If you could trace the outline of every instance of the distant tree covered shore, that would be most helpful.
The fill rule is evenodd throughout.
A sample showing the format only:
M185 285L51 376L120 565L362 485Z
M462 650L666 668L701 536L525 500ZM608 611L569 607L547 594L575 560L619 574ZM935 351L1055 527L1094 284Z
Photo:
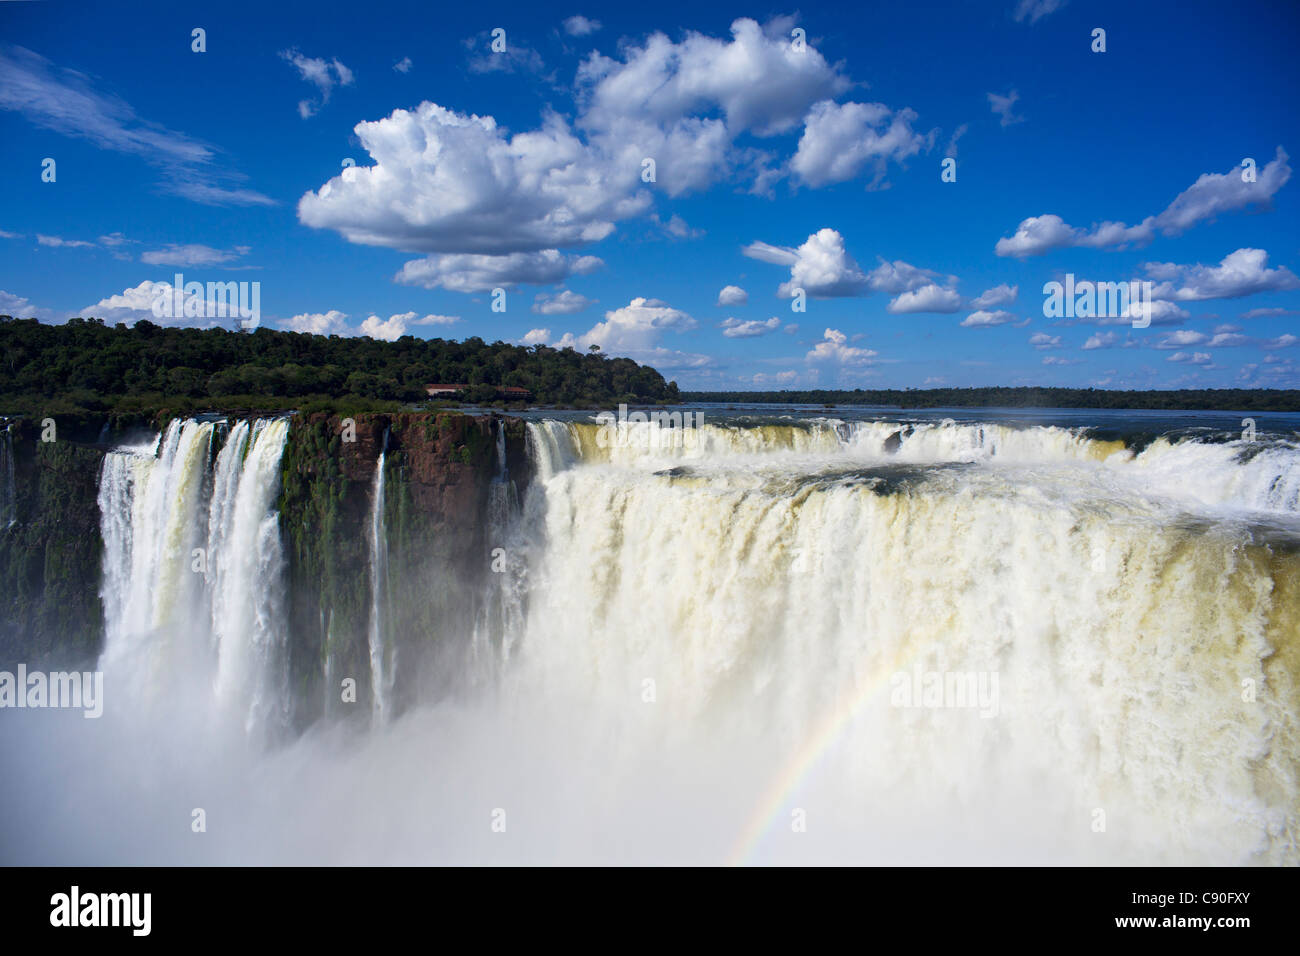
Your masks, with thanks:
M1055 408L1132 409L1143 410L1211 410L1300 412L1300 390L1257 389L1121 390L1032 387L974 387L896 390L830 390L742 392L681 392L682 402L721 404L753 404L878 405L917 409L953 407Z
M250 333L223 330L163 327L146 320L131 325L106 325L98 319L73 319L61 326L0 316L0 414L81 419L149 418L162 409L176 413L207 410L395 411L405 403L427 400L426 384L464 384L466 400L491 404L498 401L497 387L512 386L527 389L533 404L608 407L616 403L659 404L679 401L677 387L653 369L626 358L610 358L595 352L486 342L476 337L455 341L405 336L391 343L366 337L323 336L262 328Z

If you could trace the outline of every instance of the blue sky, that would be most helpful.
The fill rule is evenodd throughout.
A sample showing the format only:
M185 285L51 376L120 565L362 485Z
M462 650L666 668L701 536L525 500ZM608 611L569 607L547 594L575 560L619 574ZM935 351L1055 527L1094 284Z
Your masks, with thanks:
M600 347L650 363L687 389L1025 384L1112 387L1300 386L1300 204L1289 158L1300 146L1299 5L1269 2L1093 3L1051 0L776 7L663 3L616 9L550 4L93 4L0 1L0 311L57 322L78 314L128 322L148 317L157 285L173 281L259 281L262 325L343 334L442 336ZM1149 329L1124 319L1046 318L1042 285L1071 273L1080 281L1150 280L1156 301ZM1093 52L1093 29L1105 29L1106 52ZM206 51L193 52L192 29L205 30ZM505 312L492 311L494 288L505 289ZM947 157L955 160L956 182L940 177ZM490 49L495 28L504 30L505 52ZM55 181L42 181L44 159L55 160ZM805 311L792 310L794 289L804 289Z

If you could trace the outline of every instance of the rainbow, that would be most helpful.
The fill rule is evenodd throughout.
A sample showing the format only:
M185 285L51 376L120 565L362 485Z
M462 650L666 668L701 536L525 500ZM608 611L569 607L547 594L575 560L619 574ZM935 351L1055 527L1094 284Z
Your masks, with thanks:
M763 838L776 823L776 819L790 797L803 783L868 702L886 687L892 675L905 668L900 661L906 644L896 652L891 666L882 666L863 683L861 690L843 697L816 726L803 745L794 751L759 799L726 859L727 866L742 866L750 864Z

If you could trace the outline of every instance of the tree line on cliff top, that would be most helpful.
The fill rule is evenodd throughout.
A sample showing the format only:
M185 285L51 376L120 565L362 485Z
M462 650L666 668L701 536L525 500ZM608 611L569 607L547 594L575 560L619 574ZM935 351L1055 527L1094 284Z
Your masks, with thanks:
M131 417L146 417L159 410L186 412L205 409L397 410L402 404L425 400L427 383L466 384L469 400L494 400L497 387L516 386L529 390L532 404L606 407L618 403L663 403L677 401L677 387L655 370L629 359L567 349L485 342L476 337L455 341L404 336L391 343L366 337L325 336L260 328L253 332L166 327L148 321L110 326L97 319L73 319L59 326L0 315L0 414Z

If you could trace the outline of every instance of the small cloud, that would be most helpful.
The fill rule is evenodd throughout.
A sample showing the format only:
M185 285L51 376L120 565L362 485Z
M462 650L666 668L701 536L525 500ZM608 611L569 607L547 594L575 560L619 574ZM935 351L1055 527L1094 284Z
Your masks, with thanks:
M977 310L966 317L961 323L961 327L974 328L985 328L1008 324L1015 322L1017 317L1012 313L1001 310Z
M546 285L561 282L573 275L587 275L601 267L604 262L597 257L588 255L566 257L554 248L530 253L519 252L503 255L461 254L432 254L422 259L407 261L395 276L397 282L431 289L439 287L458 292L478 292L500 287L510 288L520 284Z
M1282 317L1300 315L1300 310L1294 310L1277 307L1271 307L1267 308L1258 308L1242 313L1241 318L1246 319L1250 319L1268 317Z
M986 309L991 307L1015 302L1018 296L1018 285L1012 286L1005 284L1001 284L987 290L970 302L970 306L975 309Z
M1107 349L1117 347L1119 343L1119 338L1118 333L1111 331L1097 333L1093 335L1086 341L1082 347L1083 350L1088 350Z
M1188 352L1179 351L1168 356L1167 361L1175 363L1184 363L1198 365L1208 365L1212 362L1212 357L1210 353L1202 352L1186 353Z
M450 325L460 321L460 317L431 314L417 318L417 312L410 312L391 315L387 320L381 319L376 315L372 315L363 321L360 327L360 333L384 341L394 341L408 334L408 326Z
M1028 22L1032 24L1054 12L1062 8L1067 0L1019 0L1013 14L1013 19L1017 22Z
M546 294L538 294L532 306L532 312L545 315L562 314L574 314L582 311L599 301L568 290L562 290L554 295Z
M989 92L987 96L992 112L1000 116L1000 124L1003 128L1024 121L1025 117L1013 114L1014 105L1019 99L1018 91L1013 89L1005 96Z
M0 290L0 314L8 315L17 318L34 318L46 321L58 321L67 316L55 314L52 310L37 307L24 297Z
M1208 341L1209 337L1202 333L1192 330L1179 330L1163 336L1156 342L1155 349L1176 349L1181 347L1198 345Z
M726 285L719 293L716 305L720 307L728 307L747 304L748 300L748 293L743 288L733 285Z
M297 69L301 79L315 86L319 92L319 100L305 99L299 102L298 107L301 118L306 119L318 112L321 106L328 103L335 86L351 86L354 81L354 73L336 58L327 61L321 58L306 57L295 49L281 51L279 56Z
M193 266L216 266L231 262L247 254L251 249L246 246L237 246L229 250L221 250L200 244L170 244L162 249L143 252L140 258L145 264L154 265Z
M93 248L96 244L88 241L64 239L60 237L37 234L38 243L42 246L53 247L80 248Z
M729 318L721 324L724 336L730 338L745 338L762 336L781 327L781 319L774 317L766 321L750 320L744 321L733 318Z
M602 25L599 21L579 15L574 15L563 21L563 27L568 36L579 37L588 36L600 30Z
M393 70L400 73L409 73L413 65L409 56L407 56L393 64Z
M323 335L348 335L351 331L346 324L347 314L336 310L331 310L324 313L305 313L296 315L279 323L283 327L291 331Z
M674 214L666 221L662 220L657 213L652 213L649 218L664 234L674 239L696 239L704 236L706 231L690 227L680 215Z
M870 365L878 353L874 350L855 347L847 344L848 338L843 332L828 327L824 332L823 340L807 353L805 361L852 366Z
M961 310L964 300L955 290L932 283L915 290L905 291L889 302L885 309L892 314L905 314L928 313L950 314Z
M957 156L957 144L959 140L968 130L968 124L962 124L954 130L945 149L945 157L954 158Z
M491 47L493 39L490 31L484 31L463 41L467 51L483 51L469 60L468 68L471 73L478 74L497 72L542 74L545 68L545 64L540 54L535 50L511 40L507 42L504 51L494 52Z

